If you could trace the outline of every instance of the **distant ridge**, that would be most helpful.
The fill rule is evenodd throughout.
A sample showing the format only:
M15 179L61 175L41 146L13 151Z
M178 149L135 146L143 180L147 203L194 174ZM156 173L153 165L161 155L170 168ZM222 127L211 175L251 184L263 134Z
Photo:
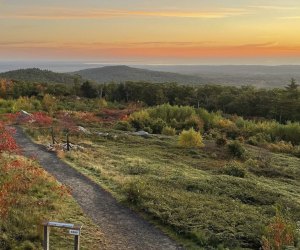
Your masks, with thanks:
M22 69L5 72L4 73L0 73L0 78L10 79L11 80L28 82L37 83L46 83L55 84L59 83L64 84L70 84L74 83L74 79L78 77L70 74L64 73L57 73L47 70L43 70L36 68L31 68L27 69Z
M194 76L168 72L156 71L145 69L135 68L127 66L119 65L121 66L106 66L99 68L95 68L77 71L72 73L80 75L82 78L89 79L95 81L99 83L114 82L118 83L128 81L140 81L156 83L174 82L184 84L199 84L204 83L200 76Z

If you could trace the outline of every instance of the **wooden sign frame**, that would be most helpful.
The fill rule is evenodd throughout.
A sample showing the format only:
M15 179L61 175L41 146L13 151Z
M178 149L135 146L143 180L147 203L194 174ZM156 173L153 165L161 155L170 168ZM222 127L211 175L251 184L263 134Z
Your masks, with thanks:
M50 228L53 227L69 229L69 234L74 235L74 250L79 250L80 248L80 237L82 225L68 223L54 222L48 221L46 221L42 223L44 230L44 231L43 249L46 250L47 250L51 249L49 248L50 240L49 242L50 234Z

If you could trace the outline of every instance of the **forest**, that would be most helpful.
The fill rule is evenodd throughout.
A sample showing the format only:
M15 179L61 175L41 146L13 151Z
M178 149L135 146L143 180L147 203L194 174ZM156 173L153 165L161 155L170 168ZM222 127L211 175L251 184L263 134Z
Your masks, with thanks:
M294 79L288 80L284 89L269 89L257 88L250 86L236 87L217 85L181 85L174 83L167 83L127 82L119 84L113 83L101 84L97 84L87 81L81 83L79 79L75 79L73 84L42 84L16 81L0 80L0 98L13 99L24 96L42 98L46 93L55 96L76 96L90 98L102 98L110 102L121 102L125 103L134 102L138 102L147 106L152 106L167 103L174 105L186 105L205 108L209 111L221 111L228 114L235 114L254 119L274 119L281 123L289 121L300 121L300 91L299 86Z

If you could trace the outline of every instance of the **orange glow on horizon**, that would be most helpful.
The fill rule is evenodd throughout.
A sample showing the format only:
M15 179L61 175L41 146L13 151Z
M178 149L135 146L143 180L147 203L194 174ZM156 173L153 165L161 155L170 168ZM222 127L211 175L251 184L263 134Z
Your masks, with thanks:
M91 45L79 46L73 45L57 46L59 45L45 46L41 45L32 47L16 46L14 48L14 53L19 55L35 53L37 55L41 56L49 54L56 55L54 56L63 55L69 57L80 57L94 58L105 57L114 58L112 57L121 58L186 58L184 59L193 58L233 58L231 57L240 58L247 57L251 58L256 57L300 57L300 46L277 46L265 44L233 46L220 46L216 47L208 46L144 46L137 46L109 46L105 45L99 46ZM0 52L5 55L5 48L3 51L0 46Z

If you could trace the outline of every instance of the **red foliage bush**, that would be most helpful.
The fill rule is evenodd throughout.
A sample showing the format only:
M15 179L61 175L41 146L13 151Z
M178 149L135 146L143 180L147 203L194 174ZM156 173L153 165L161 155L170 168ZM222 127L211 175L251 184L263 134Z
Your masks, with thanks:
M10 128L6 128L4 124L0 120L0 153L5 151L8 152L12 152L19 153L20 151L20 149L13 137L13 133L15 133L15 130Z
M32 114L32 119L33 123L34 123L40 126L49 126L51 125L53 121L52 117L51 117L46 114L42 112L36 112Z

